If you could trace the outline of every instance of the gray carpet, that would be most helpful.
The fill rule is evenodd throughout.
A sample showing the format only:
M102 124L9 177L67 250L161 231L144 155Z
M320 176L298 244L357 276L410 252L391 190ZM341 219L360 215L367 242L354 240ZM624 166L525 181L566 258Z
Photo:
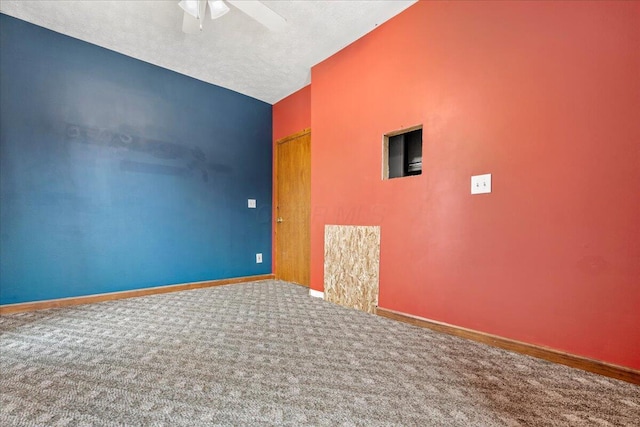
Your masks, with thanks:
M640 387L352 310L308 296L307 289L278 281L263 281L0 317L0 426L156 425L177 426L219 425L414 426L534 426L553 425L640 426Z

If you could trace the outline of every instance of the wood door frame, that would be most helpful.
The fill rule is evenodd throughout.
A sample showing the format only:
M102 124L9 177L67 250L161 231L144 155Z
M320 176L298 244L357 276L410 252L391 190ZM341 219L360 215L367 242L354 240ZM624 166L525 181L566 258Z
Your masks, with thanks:
M273 193L272 218L272 234L273 238L272 251L273 254L272 259L272 270L274 276L277 280L278 276L277 253L278 243L277 221L279 196L278 191L278 148L280 145L289 141L311 133L311 128L304 128L302 130L274 141L273 162L273 185L272 189Z

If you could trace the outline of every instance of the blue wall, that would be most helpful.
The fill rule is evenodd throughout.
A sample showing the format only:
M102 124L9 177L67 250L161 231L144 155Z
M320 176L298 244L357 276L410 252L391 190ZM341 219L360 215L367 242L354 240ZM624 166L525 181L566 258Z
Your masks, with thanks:
M272 186L271 105L0 14L0 304L4 304L83 295L197 281L271 273L271 190ZM259 209L247 209L247 198L257 198ZM263 252L264 264L255 264L255 253Z

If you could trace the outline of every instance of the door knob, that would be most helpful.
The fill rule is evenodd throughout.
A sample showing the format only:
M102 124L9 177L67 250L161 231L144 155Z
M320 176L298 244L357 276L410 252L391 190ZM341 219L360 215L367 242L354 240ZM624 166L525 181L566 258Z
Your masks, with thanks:
M283 218L282 217L278 217L276 220L277 223L281 223L283 222Z

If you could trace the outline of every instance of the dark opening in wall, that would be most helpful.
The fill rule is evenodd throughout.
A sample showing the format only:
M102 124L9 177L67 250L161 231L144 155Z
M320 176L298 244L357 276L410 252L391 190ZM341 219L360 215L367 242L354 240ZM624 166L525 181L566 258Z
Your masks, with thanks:
M390 133L384 136L383 158L383 179L395 178L408 176L419 175L422 173L422 126L418 126L396 132Z

